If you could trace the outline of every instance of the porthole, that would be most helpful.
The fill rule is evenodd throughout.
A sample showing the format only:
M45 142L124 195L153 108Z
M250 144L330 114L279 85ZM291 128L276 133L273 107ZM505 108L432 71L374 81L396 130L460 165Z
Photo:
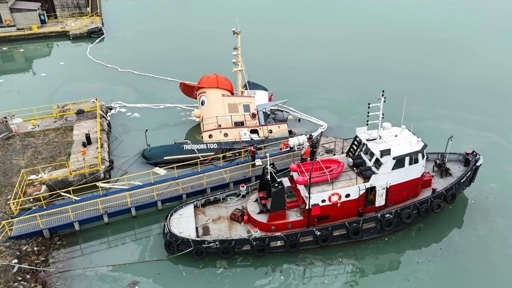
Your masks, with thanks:
M223 134L224 138L228 138L228 133L225 133Z
M346 195L345 193L345 198L350 198L351 195L348 193Z
M268 132L270 134L274 133L273 132L272 129L269 129Z
M322 198L321 203L326 203L326 201L327 200L323 199Z
M209 134L208 138L211 139L213 138L213 135L211 134Z

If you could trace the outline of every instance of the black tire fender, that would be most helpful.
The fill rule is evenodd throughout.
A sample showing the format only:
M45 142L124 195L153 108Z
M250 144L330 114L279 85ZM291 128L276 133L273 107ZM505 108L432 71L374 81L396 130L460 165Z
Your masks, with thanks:
M432 209L431 205L427 204L424 204L420 206L419 213L420 217L425 218L429 217L432 211Z
M177 251L177 247L176 242L172 239L166 239L165 242L164 247L167 253L171 255L176 253Z
M225 243L226 244L221 245L218 251L219 256L224 259L227 259L233 256L234 253L233 249L229 244Z
M432 208L432 212L436 213L436 214L441 212L442 211L444 206L444 202L440 199L434 199L432 203L431 204Z
M253 251L256 256L262 256L266 255L269 251L269 248L267 244L262 242L256 242L253 247Z
M453 204L455 201L457 197L457 194L453 191L448 192L445 196L444 199L447 204Z
M349 238L354 240L356 239L360 239L363 235L363 230L359 224L353 224L348 228L348 232Z
M297 237L293 236L287 239L285 243L285 249L289 252L295 252L299 250L300 248L300 241Z
M201 245L196 245L198 246L194 246L192 250L193 257L198 260L200 260L204 258L206 256L207 252L205 247Z
M395 224L394 219L391 215L387 216L384 216L384 217L381 221L382 228L386 231L390 231L394 229Z
M331 244L332 242L332 235L329 230L324 230L319 233L317 237L318 244L321 246L326 246Z
M413 220L413 215L412 210L407 208L407 209L402 210L400 213L400 217L402 222L406 224L410 224Z

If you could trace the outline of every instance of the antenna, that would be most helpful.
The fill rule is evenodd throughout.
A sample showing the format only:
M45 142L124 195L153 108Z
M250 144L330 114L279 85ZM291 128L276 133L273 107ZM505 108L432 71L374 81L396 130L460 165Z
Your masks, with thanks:
M401 126L403 126L403 123L405 111L406 103L406 96L404 99L403 111L402 115Z
M445 151L445 160L448 160L448 152L450 148L453 137L453 135L449 137L446 144Z
M382 91L378 98L376 99L380 100L380 103L374 104L372 104L368 103L368 109L369 111L371 107L376 106L380 107L380 110L377 112L372 112L368 111L367 113L367 117L368 119L370 115L378 115L378 120L370 121L367 119L366 127L367 126L369 125L367 124L376 123L378 124L378 128L380 131L382 120L384 117L383 109L383 105L386 101L386 97L384 95L385 90L382 90Z

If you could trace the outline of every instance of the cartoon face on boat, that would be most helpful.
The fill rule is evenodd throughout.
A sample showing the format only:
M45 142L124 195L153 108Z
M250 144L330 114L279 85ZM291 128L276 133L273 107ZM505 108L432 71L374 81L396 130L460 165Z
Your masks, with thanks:
M223 76L215 73L213 74L206 74L201 77L197 84L193 84L188 82L181 82L179 86L182 93L188 97L198 101L198 109L194 110L192 114L195 118L202 119L206 119L217 116L219 112L224 110L222 97L226 95L234 95L234 89L230 80Z

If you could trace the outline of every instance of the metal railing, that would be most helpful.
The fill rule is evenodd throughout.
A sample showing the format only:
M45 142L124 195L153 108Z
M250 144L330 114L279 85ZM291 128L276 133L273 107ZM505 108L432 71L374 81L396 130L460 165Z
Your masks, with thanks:
M119 194L102 197L89 201L75 204L71 206L62 207L35 214L20 217L2 222L0 226L0 239L6 235L12 236L15 223L17 229L34 232L53 227L66 222L73 222L104 214L161 200L195 191L202 188L228 183L239 180L245 177L258 174L261 168L259 167L253 167L251 161L243 164L238 165L221 170L212 171L190 177L185 178L149 186ZM291 164L300 152L298 151L287 154L283 154L270 158L278 167Z
M96 100L94 103L89 100L82 100L80 101L55 104L16 110L8 112L0 112L0 115L16 115L11 117L21 118L25 121L35 121L50 118L54 118L74 114L79 108L87 112L96 111L97 149L97 155L93 157L83 157L83 162L72 161L46 164L41 166L23 169L21 171L12 196L8 203L12 214L15 215L22 209L22 203L26 200L34 200L33 197L25 197L25 194L27 186L36 182L49 181L86 173L101 171L103 158L102 156L101 137L101 123L102 115L100 102ZM49 168L59 172L52 175L46 175L45 171ZM38 195L36 199L42 199L44 195ZM31 178L32 175L39 175L40 177ZM43 201L42 206L46 205Z
M242 149L237 151L224 154L218 154L202 160L195 160L174 165L155 170L151 170L110 179L51 192L31 195L25 195L27 185L35 182L48 181L52 178L44 178L29 180L27 175L32 175L26 173L27 169L23 170L18 181L13 196L9 202L11 208L14 215L16 215L22 210L31 209L35 207L41 207L46 208L54 202L71 199L73 203L80 197L84 195L103 195L111 191L112 187L117 188L131 188L136 185L148 183L158 183L159 181L168 180L173 177L177 177L185 173L196 172L200 172L210 167L212 163L221 167L237 159L246 159L250 162L249 155L249 149ZM279 148L278 142L268 143L269 144L259 145L261 154L267 154L277 152ZM44 171L41 167L51 166L50 164L45 166L37 167L39 171ZM233 156L233 152L239 154L238 156ZM163 170L167 172L164 174L159 174ZM73 174L84 173L84 170Z

